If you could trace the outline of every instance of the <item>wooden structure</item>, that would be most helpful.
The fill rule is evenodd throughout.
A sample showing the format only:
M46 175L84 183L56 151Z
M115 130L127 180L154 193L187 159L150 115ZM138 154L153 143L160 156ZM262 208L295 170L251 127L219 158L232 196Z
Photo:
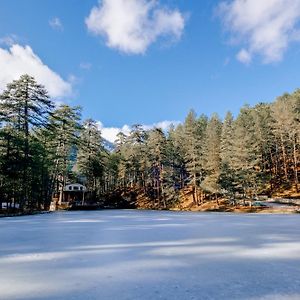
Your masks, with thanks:
M63 189L63 193L62 202L68 203L70 204L74 203L75 204L79 204L83 205L85 200L85 196L86 190L87 190L85 186L77 183L73 184L70 184L66 185Z

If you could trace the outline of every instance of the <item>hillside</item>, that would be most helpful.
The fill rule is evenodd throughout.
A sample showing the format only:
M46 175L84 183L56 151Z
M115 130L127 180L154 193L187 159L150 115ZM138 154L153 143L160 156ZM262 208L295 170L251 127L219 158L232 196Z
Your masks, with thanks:
M111 207L122 208L126 207L131 208L157 210L167 209L170 210L178 211L225 212L247 213L250 212L258 213L262 212L267 213L292 213L300 211L300 193L295 191L295 188L287 190L279 190L274 194L272 198L258 197L259 203L261 202L267 207L251 206L249 199L242 199L238 200L234 203L228 199L222 198L216 200L207 198L203 200L203 203L195 204L193 201L193 193L191 187L187 187L179 192L179 199L172 205L167 208L163 207L162 203L152 199L148 196L140 189L129 189L110 194L105 204ZM251 203L255 203L254 199Z

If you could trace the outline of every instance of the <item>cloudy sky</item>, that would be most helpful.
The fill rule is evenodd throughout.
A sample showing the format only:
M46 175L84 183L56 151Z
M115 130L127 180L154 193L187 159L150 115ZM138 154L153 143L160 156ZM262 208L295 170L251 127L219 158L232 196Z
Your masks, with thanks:
M271 101L277 96L300 87L300 0L156 0L42 0L1 0L0 5L0 91L12 80L24 73L29 73L45 86L55 101L84 106L83 116L93 118L98 121L105 137L112 141L120 129L127 133L131 124L143 123L147 129L153 126L167 127L172 122L181 122L192 107L198 114L218 112L222 117L229 109L235 114L244 103L253 104L262 101Z

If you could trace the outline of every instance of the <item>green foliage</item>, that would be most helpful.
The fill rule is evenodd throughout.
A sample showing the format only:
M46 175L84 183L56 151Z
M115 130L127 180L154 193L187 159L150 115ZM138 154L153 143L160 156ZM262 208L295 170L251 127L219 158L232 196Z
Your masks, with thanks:
M101 181L103 180L105 164L104 159L106 153L102 145L102 140L101 133L96 122L94 120L88 119L83 123L83 127L80 134L79 139L78 149L77 164L78 171L81 175L85 177L84 182L88 189L96 195L100 195L99 186Z
M62 202L64 186L69 183L79 182L85 184L88 188L90 200L97 201L109 192L135 190L141 191L152 200L154 208L171 208L178 200L180 190L188 186L193 192L194 203L198 205L205 195L226 196L237 194L253 196L262 191L272 192L277 187L283 184L298 188L300 120L300 91L296 90L293 94L285 94L270 104L260 103L253 107L244 106L236 118L228 112L223 122L215 113L209 118L202 114L199 118L193 110L189 112L184 122L176 127L172 126L166 131L156 128L149 130L138 124L133 125L130 134L119 133L115 145L115 151L109 152L104 149L101 133L96 122L90 119L81 122L81 108L62 105L55 107L46 90L27 74L8 85L0 96L0 210L4 201L10 203L12 208L18 206L22 209L46 209L55 196Z

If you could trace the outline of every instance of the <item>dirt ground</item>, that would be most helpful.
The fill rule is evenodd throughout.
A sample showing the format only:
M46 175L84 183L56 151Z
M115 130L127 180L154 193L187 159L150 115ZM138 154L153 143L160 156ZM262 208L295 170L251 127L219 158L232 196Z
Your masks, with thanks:
M203 203L198 204L198 205L193 202L192 192L187 189L182 191L181 190L179 201L174 206L169 208L170 210L179 211L186 211L217 212L222 212L245 213L286 213L284 214L299 213L300 211L300 205L279 205L275 207L271 206L267 203L268 207L254 207L239 205L230 205L229 201L225 199L211 200L204 200ZM153 201L146 197L141 192L137 197L137 208L142 209L157 209L159 205L158 203L153 203ZM292 196L299 196L300 200L300 195L298 194Z

